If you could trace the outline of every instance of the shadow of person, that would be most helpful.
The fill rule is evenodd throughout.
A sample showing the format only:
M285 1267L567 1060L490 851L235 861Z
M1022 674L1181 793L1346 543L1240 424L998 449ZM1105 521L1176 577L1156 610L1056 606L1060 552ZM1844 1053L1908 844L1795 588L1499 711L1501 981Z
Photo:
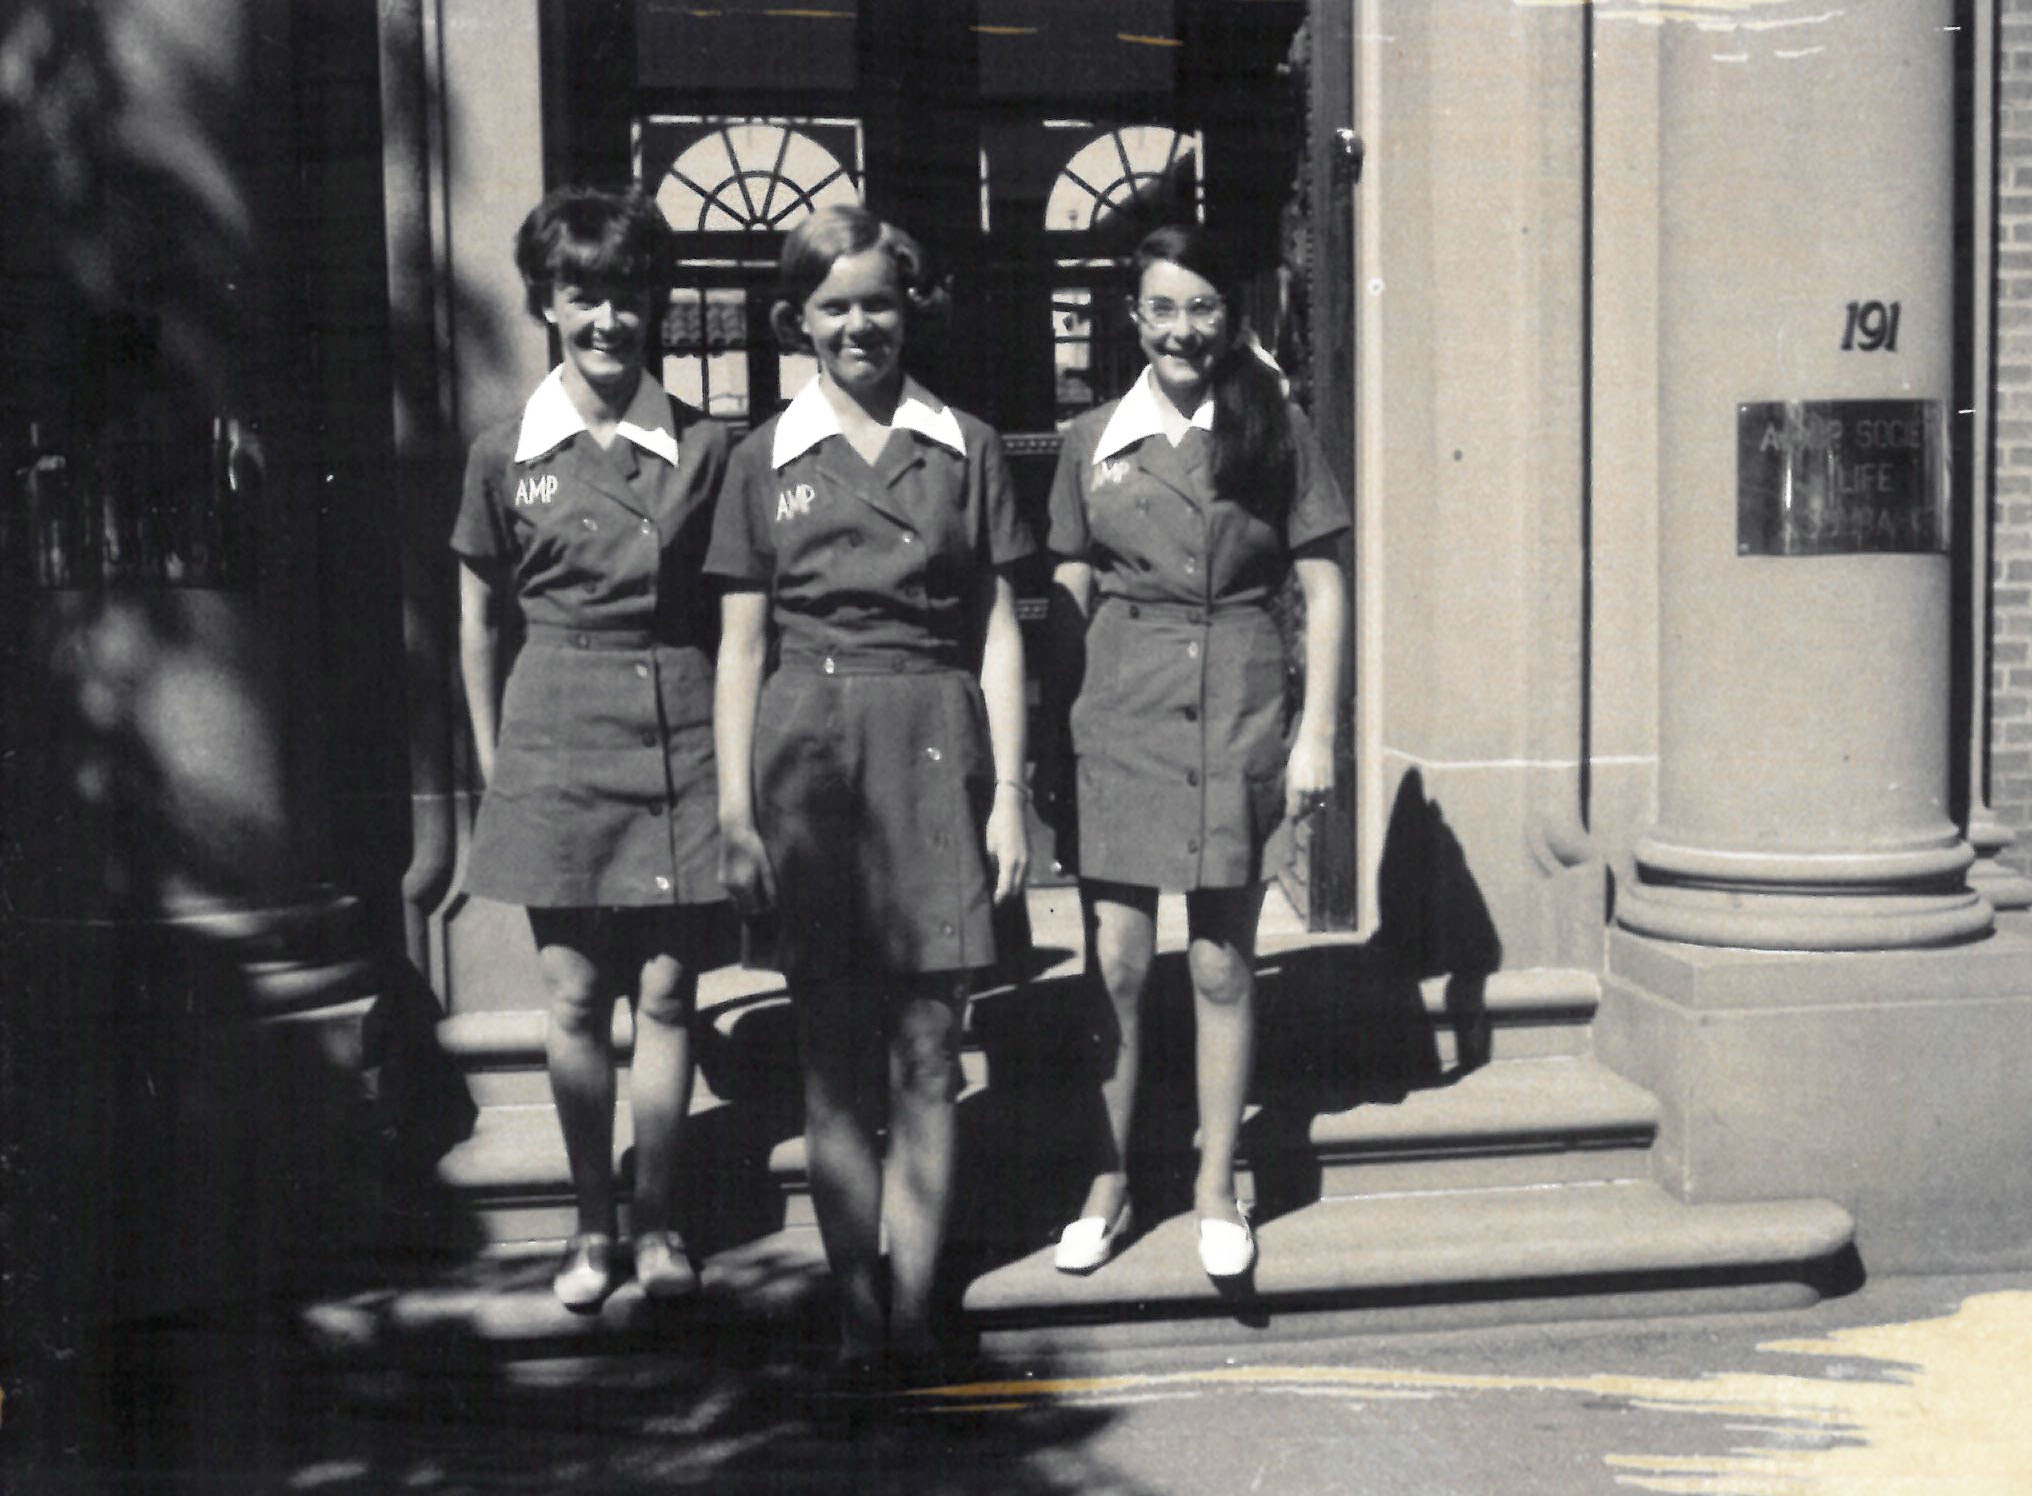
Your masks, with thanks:
M785 1205L769 1164L775 1146L802 1133L803 1123L801 1075L793 1012L783 992L770 992L694 1018L694 1058L701 1081L724 1105L695 1112L686 1125L680 1200L684 1219L695 1224L694 1248L709 1252L774 1232L784 1225Z
M1111 1015L1094 998L1082 973L1026 982L978 995L971 1003L968 1030L984 1064L986 1084L961 1098L959 1110L961 1169L956 1177L948 1242L959 1280L1022 1257L1050 1240L1078 1206L1094 1139L1105 1131L1099 1088L1112 1038L1100 1028Z
M1324 1168L1312 1138L1318 1118L1360 1105L1399 1102L1414 1089L1444 1084L1441 1058L1418 982L1393 954L1363 945L1336 944L1284 952L1265 961L1258 970L1257 1055L1252 1097L1256 1105L1244 1122L1241 1150L1251 1174L1257 1220L1268 1220L1316 1200L1323 1194Z
M1458 1060L1448 1079L1456 1080L1489 1062L1491 1037L1485 999L1487 978L1501 966L1501 940L1457 837L1445 821L1438 804L1426 796L1420 771L1413 767L1401 778L1387 829L1377 877L1379 925L1369 945L1380 953L1388 953L1417 981L1444 976L1444 1007L1456 1041Z
M1362 944L1329 943L1281 952L1260 962L1254 1108L1243 1126L1242 1152L1248 1163L1259 1222L1321 1199L1329 1183L1315 1135L1322 1117L1365 1105L1401 1103L1412 1091L1450 1085L1489 1062L1490 1030L1485 1001L1486 979L1500 964L1500 940L1460 845L1413 770L1403 777L1388 827L1377 883L1382 915L1376 933ZM1447 1064L1426 989L1439 977L1440 1021L1452 1032L1453 1062Z

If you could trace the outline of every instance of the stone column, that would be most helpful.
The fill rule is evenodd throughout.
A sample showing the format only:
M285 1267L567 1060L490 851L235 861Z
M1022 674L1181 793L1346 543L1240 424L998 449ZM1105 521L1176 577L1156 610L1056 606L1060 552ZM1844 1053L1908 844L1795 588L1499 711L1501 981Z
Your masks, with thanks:
M1991 906L1964 881L1973 857L1950 809L1950 599L1944 443L1953 387L1953 5L1950 0L1860 0L1836 10L1800 5L1760 7L1754 28L1664 27L1660 75L1660 752L1658 824L1636 844L1637 881L1617 910L1625 929L1693 944L1799 950L1876 949L1957 942L1991 928Z

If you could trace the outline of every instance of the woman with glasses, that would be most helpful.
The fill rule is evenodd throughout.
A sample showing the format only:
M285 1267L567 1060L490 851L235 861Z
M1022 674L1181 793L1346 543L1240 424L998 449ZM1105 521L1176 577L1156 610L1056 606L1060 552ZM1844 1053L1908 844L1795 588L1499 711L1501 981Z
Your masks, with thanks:
M1234 1152L1253 1059L1254 940L1266 882L1265 845L1281 823L1319 809L1332 789L1335 708L1346 600L1335 544L1350 518L1312 430L1237 322L1236 277L1202 229L1172 225L1153 232L1136 249L1131 313L1148 367L1122 397L1081 416L1067 430L1051 495L1049 549L1058 558L1053 577L1086 620L1084 674L1071 710L1079 869L1089 957L1113 1031L1101 1091L1107 1129L1079 1217L1063 1230L1054 1258L1062 1272L1092 1272L1111 1257L1133 1227L1126 1166L1139 1060L1139 1006L1153 959L1159 891L1186 894L1201 1155L1193 1189L1199 1259L1216 1283L1248 1272L1257 1246L1234 1182ZM1287 726L1282 645L1270 603L1295 569L1306 607L1304 686L1295 731Z

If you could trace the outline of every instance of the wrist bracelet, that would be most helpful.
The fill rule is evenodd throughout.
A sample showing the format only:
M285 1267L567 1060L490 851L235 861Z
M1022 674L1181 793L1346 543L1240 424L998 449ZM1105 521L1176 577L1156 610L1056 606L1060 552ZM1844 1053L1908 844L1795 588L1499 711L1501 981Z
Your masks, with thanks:
M1020 780L999 777L996 781L996 788L1006 787L1013 788L1026 803L1031 799L1031 793L1029 787Z

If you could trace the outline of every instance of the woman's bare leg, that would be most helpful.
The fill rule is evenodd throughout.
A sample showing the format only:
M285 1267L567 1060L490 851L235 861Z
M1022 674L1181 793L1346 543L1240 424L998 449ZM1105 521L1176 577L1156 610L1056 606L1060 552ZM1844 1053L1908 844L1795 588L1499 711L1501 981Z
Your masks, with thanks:
M1200 1130L1200 1160L1194 1188L1194 1208L1199 1216L1238 1222L1234 1177L1234 1160L1241 1118L1251 1081L1255 1031L1253 958L1264 889L1261 884L1242 889L1200 890L1188 894L1189 968L1194 994L1196 1083Z
M601 956L605 936L595 911L576 909L531 909L529 913L549 1005L545 1039L547 1068L574 1187L579 1232L613 1234L615 1227L613 1168L613 1126L615 1083L611 1038L614 1004L619 994Z
M690 1025L693 1017L698 975L693 953L697 943L682 938L683 919L660 912L633 951L640 961L635 994L635 1039L629 1086L635 1151L633 1229L638 1236L647 1231L676 1229L675 1200L683 1127L690 1107L693 1079Z
M956 1099L960 1083L957 1054L962 1008L954 991L925 989L941 978L920 979L895 1010L889 1046L890 1116L889 1176L885 1201L890 1275L889 1340L900 1352L921 1354L932 1349L931 1311L938 1261L944 1242L952 1190L957 1132Z
M798 1017L803 1076L808 1164L819 1226L840 1305L842 1357L873 1358L882 1353L886 1320L880 1290L879 1241L883 1195L882 1160L874 1139L874 1110L883 1080L882 1036L877 1022L848 984L801 983L792 1000Z
M1140 1068L1140 1010L1154 955L1157 893L1154 889L1082 880L1081 895L1089 956L1088 972L1105 1002L1101 1018L1113 1031L1100 1034L1109 1067L1100 1086L1106 1133L1098 1167L1078 1215L1114 1222L1127 1196L1127 1160Z

